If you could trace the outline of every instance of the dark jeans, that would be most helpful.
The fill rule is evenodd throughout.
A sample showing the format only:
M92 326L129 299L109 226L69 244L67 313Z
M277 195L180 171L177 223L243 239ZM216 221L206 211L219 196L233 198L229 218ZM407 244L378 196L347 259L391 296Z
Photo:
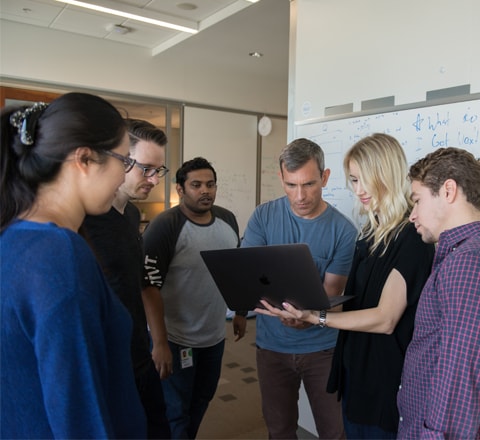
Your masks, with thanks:
M214 396L220 376L222 359L224 351L224 341L211 347L203 348L193 348L193 365L182 369L180 354L180 350L186 347L169 342L173 357L173 373L169 378L162 381L163 388L167 409L167 417L169 421L172 439L194 439L210 402Z
M166 417L166 409L161 381L159 375L152 361L148 369L142 374L136 377L136 383L140 398L144 408L147 419L147 431L148 439L170 439L170 430L168 421Z
M302 381L306 391L319 437L325 439L344 439L344 433L341 406L335 395L326 392L326 386L331 366L333 349L324 351L304 354L285 354L257 348L257 365L259 381L262 398L262 410L269 434L270 439L297 439L299 391Z

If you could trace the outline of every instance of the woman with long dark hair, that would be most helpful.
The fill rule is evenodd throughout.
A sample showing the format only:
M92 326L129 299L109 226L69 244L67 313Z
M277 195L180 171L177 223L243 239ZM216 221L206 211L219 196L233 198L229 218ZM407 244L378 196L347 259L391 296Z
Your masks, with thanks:
M86 214L102 214L110 209L115 193L134 163L129 156L129 139L122 117L110 103L96 96L82 93L67 93L49 104L37 103L30 107L19 107L1 110L0 176L1 316L1 438L145 438L145 419L135 386L130 357L131 322L128 313L110 289L89 247L77 232Z

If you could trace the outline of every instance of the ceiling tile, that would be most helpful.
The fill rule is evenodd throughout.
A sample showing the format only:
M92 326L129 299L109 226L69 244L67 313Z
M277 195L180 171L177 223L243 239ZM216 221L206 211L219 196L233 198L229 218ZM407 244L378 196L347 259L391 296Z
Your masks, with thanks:
M147 9L152 11L161 12L183 18L194 20L199 22L227 7L237 2L237 0L154 0L149 3ZM177 6L182 3L189 3L197 6L197 8L193 10L184 10Z
M63 7L60 3L56 2L52 4L29 0L1 0L0 17L4 19L35 25L44 26L49 26L54 21L58 14L62 11Z
M98 13L91 13L85 10L67 8L62 11L50 27L54 29L73 32L95 37L104 38L109 32L107 28L109 24L116 23L115 17L111 15Z

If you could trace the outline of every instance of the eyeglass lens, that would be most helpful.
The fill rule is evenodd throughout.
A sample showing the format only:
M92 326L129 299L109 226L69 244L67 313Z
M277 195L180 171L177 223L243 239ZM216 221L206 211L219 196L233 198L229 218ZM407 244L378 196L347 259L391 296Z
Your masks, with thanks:
M143 165L137 162L135 165L142 169L143 173L143 176L148 178L156 175L160 178L166 175L169 170L167 167L163 166L159 167L160 168L148 167Z
M123 162L125 170L125 173L127 173L132 169L136 162L135 159L132 158L128 156L125 156L121 155L109 150L103 150L105 154L109 155Z

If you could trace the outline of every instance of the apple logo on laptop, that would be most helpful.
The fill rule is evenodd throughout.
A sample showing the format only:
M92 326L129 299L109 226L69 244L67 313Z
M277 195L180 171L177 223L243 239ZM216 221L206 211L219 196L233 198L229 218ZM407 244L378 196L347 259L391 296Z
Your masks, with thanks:
M264 274L263 275L259 277L259 280L261 284L266 285L270 285L270 281L268 277Z

